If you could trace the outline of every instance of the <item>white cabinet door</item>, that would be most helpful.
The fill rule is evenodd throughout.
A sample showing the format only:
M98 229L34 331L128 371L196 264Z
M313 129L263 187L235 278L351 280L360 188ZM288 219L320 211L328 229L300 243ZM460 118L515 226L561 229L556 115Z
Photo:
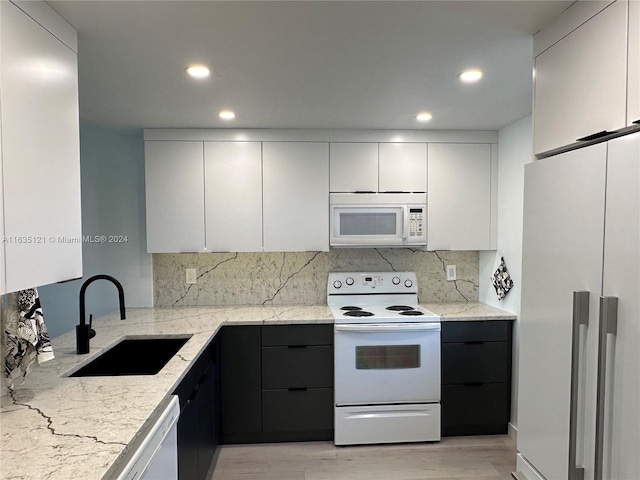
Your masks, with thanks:
M581 138L603 131L613 131L626 126L627 82L627 3L619 0L609 6L577 29L536 57L535 63L534 110L534 152L539 153L570 144Z
M145 141L146 218L147 230L147 251L151 253L205 252L204 178L203 142L169 141Z
M329 143L299 142L264 142L263 147L263 217L264 251L329 251L329 222L328 218L329 186Z
M640 300L638 296L640 289L640 185L640 132L608 142L606 206L605 225L603 295L618 297L618 321L612 360L612 384L606 395L612 400L607 404L605 428L611 435L605 442L603 479L624 479L637 478L640 467L640 375L637 370L640 363L640 350L637 345L640 340Z
M212 252L257 252L262 250L262 159L260 142L205 142L204 148L205 168L206 228L206 250Z
M3 195L6 283L3 291L9 292L75 278L82 277L82 241L80 199L79 130L77 66L77 55L10 2L1 2L1 82Z
M521 322L518 384L518 449L546 479L567 479L568 467L573 291L590 291L589 323L583 336L584 355L579 374L582 401L579 405L578 422L582 429L577 450L583 452L582 464L587 468L586 478L593 478L595 398L595 379L597 355L598 299L601 291L607 144L603 143L528 164L525 169Z
M379 192L427 192L427 145L423 143L379 143Z
M350 193L357 192L378 192L378 143L330 143L330 191Z
M496 188L494 179L498 163L492 158L491 145L487 144L428 144L428 237L427 246L429 250L485 250L495 248L492 222L496 222L495 213L495 202L492 190Z
M640 123L640 1L634 0L629 1L629 35L628 58L628 87L627 110L627 124L630 125L634 122Z
M3 163L2 154L2 136L0 133L0 210L0 239L4 239L4 221L3 208L4 202L3 185L4 181L3 178L2 167ZM0 295L6 294L6 278L5 280L6 270L4 266L5 252L5 242L0 242L0 259L2 260L0 264ZM2 7L0 4L0 59L1 61L2 29ZM1 103L1 97L0 100L0 119L2 114ZM0 86L1 84L1 76L0 78ZM0 124L0 130L1 128L1 122Z
M2 135L0 135L0 207L0 239L4 239L5 237L4 231L3 210L4 201L3 186L4 181L3 178L2 167L3 163L2 158ZM0 264L0 295L6 294L6 270L4 266L5 252L5 241L0 241L0 258L2 261ZM2 15L0 6L0 36L1 34L1 21Z

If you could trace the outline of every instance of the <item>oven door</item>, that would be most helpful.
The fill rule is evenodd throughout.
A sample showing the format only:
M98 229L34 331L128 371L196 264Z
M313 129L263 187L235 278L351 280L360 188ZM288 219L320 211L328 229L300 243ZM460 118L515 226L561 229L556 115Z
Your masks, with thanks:
M394 323L392 324L336 324L334 328L335 334L335 397L337 406L352 405L398 403L423 403L440 402L440 323Z

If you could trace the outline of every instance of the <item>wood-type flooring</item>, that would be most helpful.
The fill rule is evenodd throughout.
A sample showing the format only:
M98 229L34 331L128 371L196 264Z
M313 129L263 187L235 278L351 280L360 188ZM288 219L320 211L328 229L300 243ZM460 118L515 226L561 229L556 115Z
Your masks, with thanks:
M510 473L515 470L516 447L514 441L506 435L490 436L446 437L439 442L431 443L337 447L331 442L319 442L237 445L222 446L211 480L454 480L511 480Z

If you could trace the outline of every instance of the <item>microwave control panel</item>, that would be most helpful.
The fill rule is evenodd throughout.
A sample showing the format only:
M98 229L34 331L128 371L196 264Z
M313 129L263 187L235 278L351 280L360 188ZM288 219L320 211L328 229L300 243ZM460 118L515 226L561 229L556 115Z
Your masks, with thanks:
M422 207L409 207L409 239L424 238L425 234L425 230L424 226L425 220L425 209Z

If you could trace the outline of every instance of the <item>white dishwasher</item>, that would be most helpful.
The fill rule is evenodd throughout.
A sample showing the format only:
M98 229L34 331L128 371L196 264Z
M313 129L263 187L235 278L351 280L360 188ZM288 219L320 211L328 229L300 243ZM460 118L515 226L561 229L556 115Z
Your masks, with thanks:
M132 456L119 476L117 480L178 480L177 424L180 413L178 396L173 395L170 401Z

